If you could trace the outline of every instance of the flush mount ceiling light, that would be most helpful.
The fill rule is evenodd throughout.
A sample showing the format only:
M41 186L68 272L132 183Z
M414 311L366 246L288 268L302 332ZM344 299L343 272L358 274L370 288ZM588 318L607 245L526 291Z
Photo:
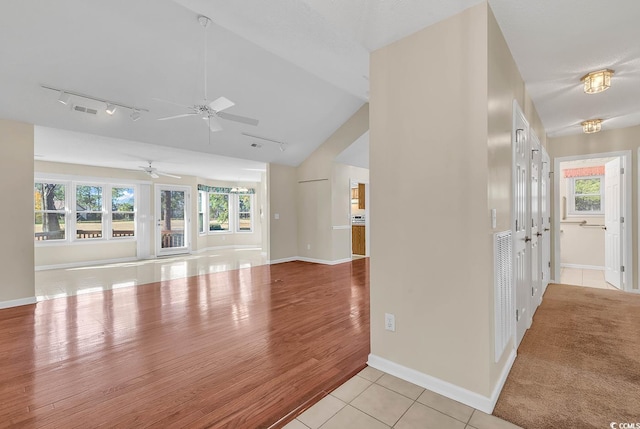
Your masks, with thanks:
M590 119L592 120L587 120L582 122L581 125L583 129L583 132L588 134L595 133L601 131L601 126L602 120L600 119Z
M602 92L608 89L611 85L611 77L615 71L608 69L600 70L589 73L581 78L581 81L584 82L584 92L588 94L593 94Z
M59 96L58 101L64 105L66 105L69 103L71 96L71 95L64 91L60 91L60 95Z
M131 110L130 118L134 121L137 121L141 116L141 112L149 112L149 110L144 108L129 105L118 102L116 102L101 98L64 89L51 87L46 85L41 85L42 88L58 92L59 94L58 101L65 105L69 104L72 96L95 101L106 104L106 113L113 115L117 108L121 108Z

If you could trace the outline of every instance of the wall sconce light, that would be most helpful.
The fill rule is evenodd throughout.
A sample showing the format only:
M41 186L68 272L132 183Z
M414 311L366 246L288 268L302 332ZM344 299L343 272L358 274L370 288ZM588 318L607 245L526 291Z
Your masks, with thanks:
M600 119L590 119L592 120L587 120L582 122L581 124L583 129L583 132L587 134L596 133L600 131L601 131L601 126L602 120Z
M608 89L611 85L611 77L615 71L608 69L600 70L589 73L581 78L581 81L584 82L584 92L588 94L593 94L602 92Z

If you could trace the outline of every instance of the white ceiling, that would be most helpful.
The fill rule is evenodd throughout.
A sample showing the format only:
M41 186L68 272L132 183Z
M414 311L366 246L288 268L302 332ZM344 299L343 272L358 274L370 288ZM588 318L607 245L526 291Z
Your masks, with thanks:
M131 160L116 141L147 143L145 159L171 158L171 148L262 162L299 165L368 99L369 52L476 4L483 0L151 0L92 2L78 0L36 1L5 2L0 13L0 117L30 122L43 127L82 133L85 147L108 145L122 164ZM639 0L610 0L605 3L588 0L489 0L549 135L581 132L577 124L587 118L602 117L604 129L640 124L640 49ZM209 135L206 125L197 117L158 122L156 118L183 113L183 108L153 98L189 105L203 100L203 30L196 18L201 13L214 20L208 31L208 99L225 96L237 104L227 112L260 119L257 127L221 120L226 130ZM120 108L112 118L103 113L103 104L83 101L77 103L101 109L96 117L72 111L57 102L57 93L40 88L41 83L151 110L135 123ZM588 71L606 67L616 70L611 90L590 97L581 92L579 78ZM37 148L44 159L57 160L64 139ZM243 132L286 143L284 153L277 144L244 136ZM73 162L84 162L78 150ZM199 167L211 169L210 158ZM262 143L261 149L251 148L251 143ZM198 169L198 159L189 161Z

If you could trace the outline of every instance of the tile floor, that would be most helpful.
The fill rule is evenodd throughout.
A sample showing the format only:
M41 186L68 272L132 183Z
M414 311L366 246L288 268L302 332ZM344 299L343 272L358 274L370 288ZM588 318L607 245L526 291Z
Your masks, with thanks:
M603 289L618 290L618 289L606 282L604 278L604 270L598 270L584 269L561 267L561 276L560 283L570 285L584 286Z
M382 429L387 428L410 429L517 429L517 426L385 373L371 367L367 367L286 425L285 429Z
M131 286L204 274L262 265L267 263L266 257L259 248L249 248L245 249L229 249L169 257L121 263L101 264L82 267L35 271L35 286L37 299L42 300Z

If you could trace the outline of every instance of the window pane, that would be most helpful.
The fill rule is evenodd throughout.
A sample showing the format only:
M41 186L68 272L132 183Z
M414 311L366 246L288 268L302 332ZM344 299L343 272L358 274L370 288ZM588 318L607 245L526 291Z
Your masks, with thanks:
M112 213L112 237L131 237L135 236L135 213Z
M34 206L36 211L43 210L65 210L65 186L61 184L47 183L35 183L34 194Z
M199 191L198 194L198 230L201 234L205 232L205 218L204 220L206 193L203 191Z
M210 194L209 199L209 231L229 231L229 194Z
M102 211L102 187L98 186L82 185L76 186L76 211Z
M134 195L134 189L130 187L112 187L112 211L116 211L133 212L135 204Z
M76 223L76 238L81 239L89 239L102 238L102 213L88 213L78 212Z
M574 184L575 188L575 195L600 195L600 178L590 178L588 179L576 179Z
M238 231L251 231L251 195L238 195L238 205L239 209L238 220Z
M601 200L600 196L575 196L575 210L578 211L585 212L592 211L597 212L601 211Z
M57 240L65 240L65 215L62 213L55 213L47 212L49 213L37 212L35 215L34 229L36 241Z

